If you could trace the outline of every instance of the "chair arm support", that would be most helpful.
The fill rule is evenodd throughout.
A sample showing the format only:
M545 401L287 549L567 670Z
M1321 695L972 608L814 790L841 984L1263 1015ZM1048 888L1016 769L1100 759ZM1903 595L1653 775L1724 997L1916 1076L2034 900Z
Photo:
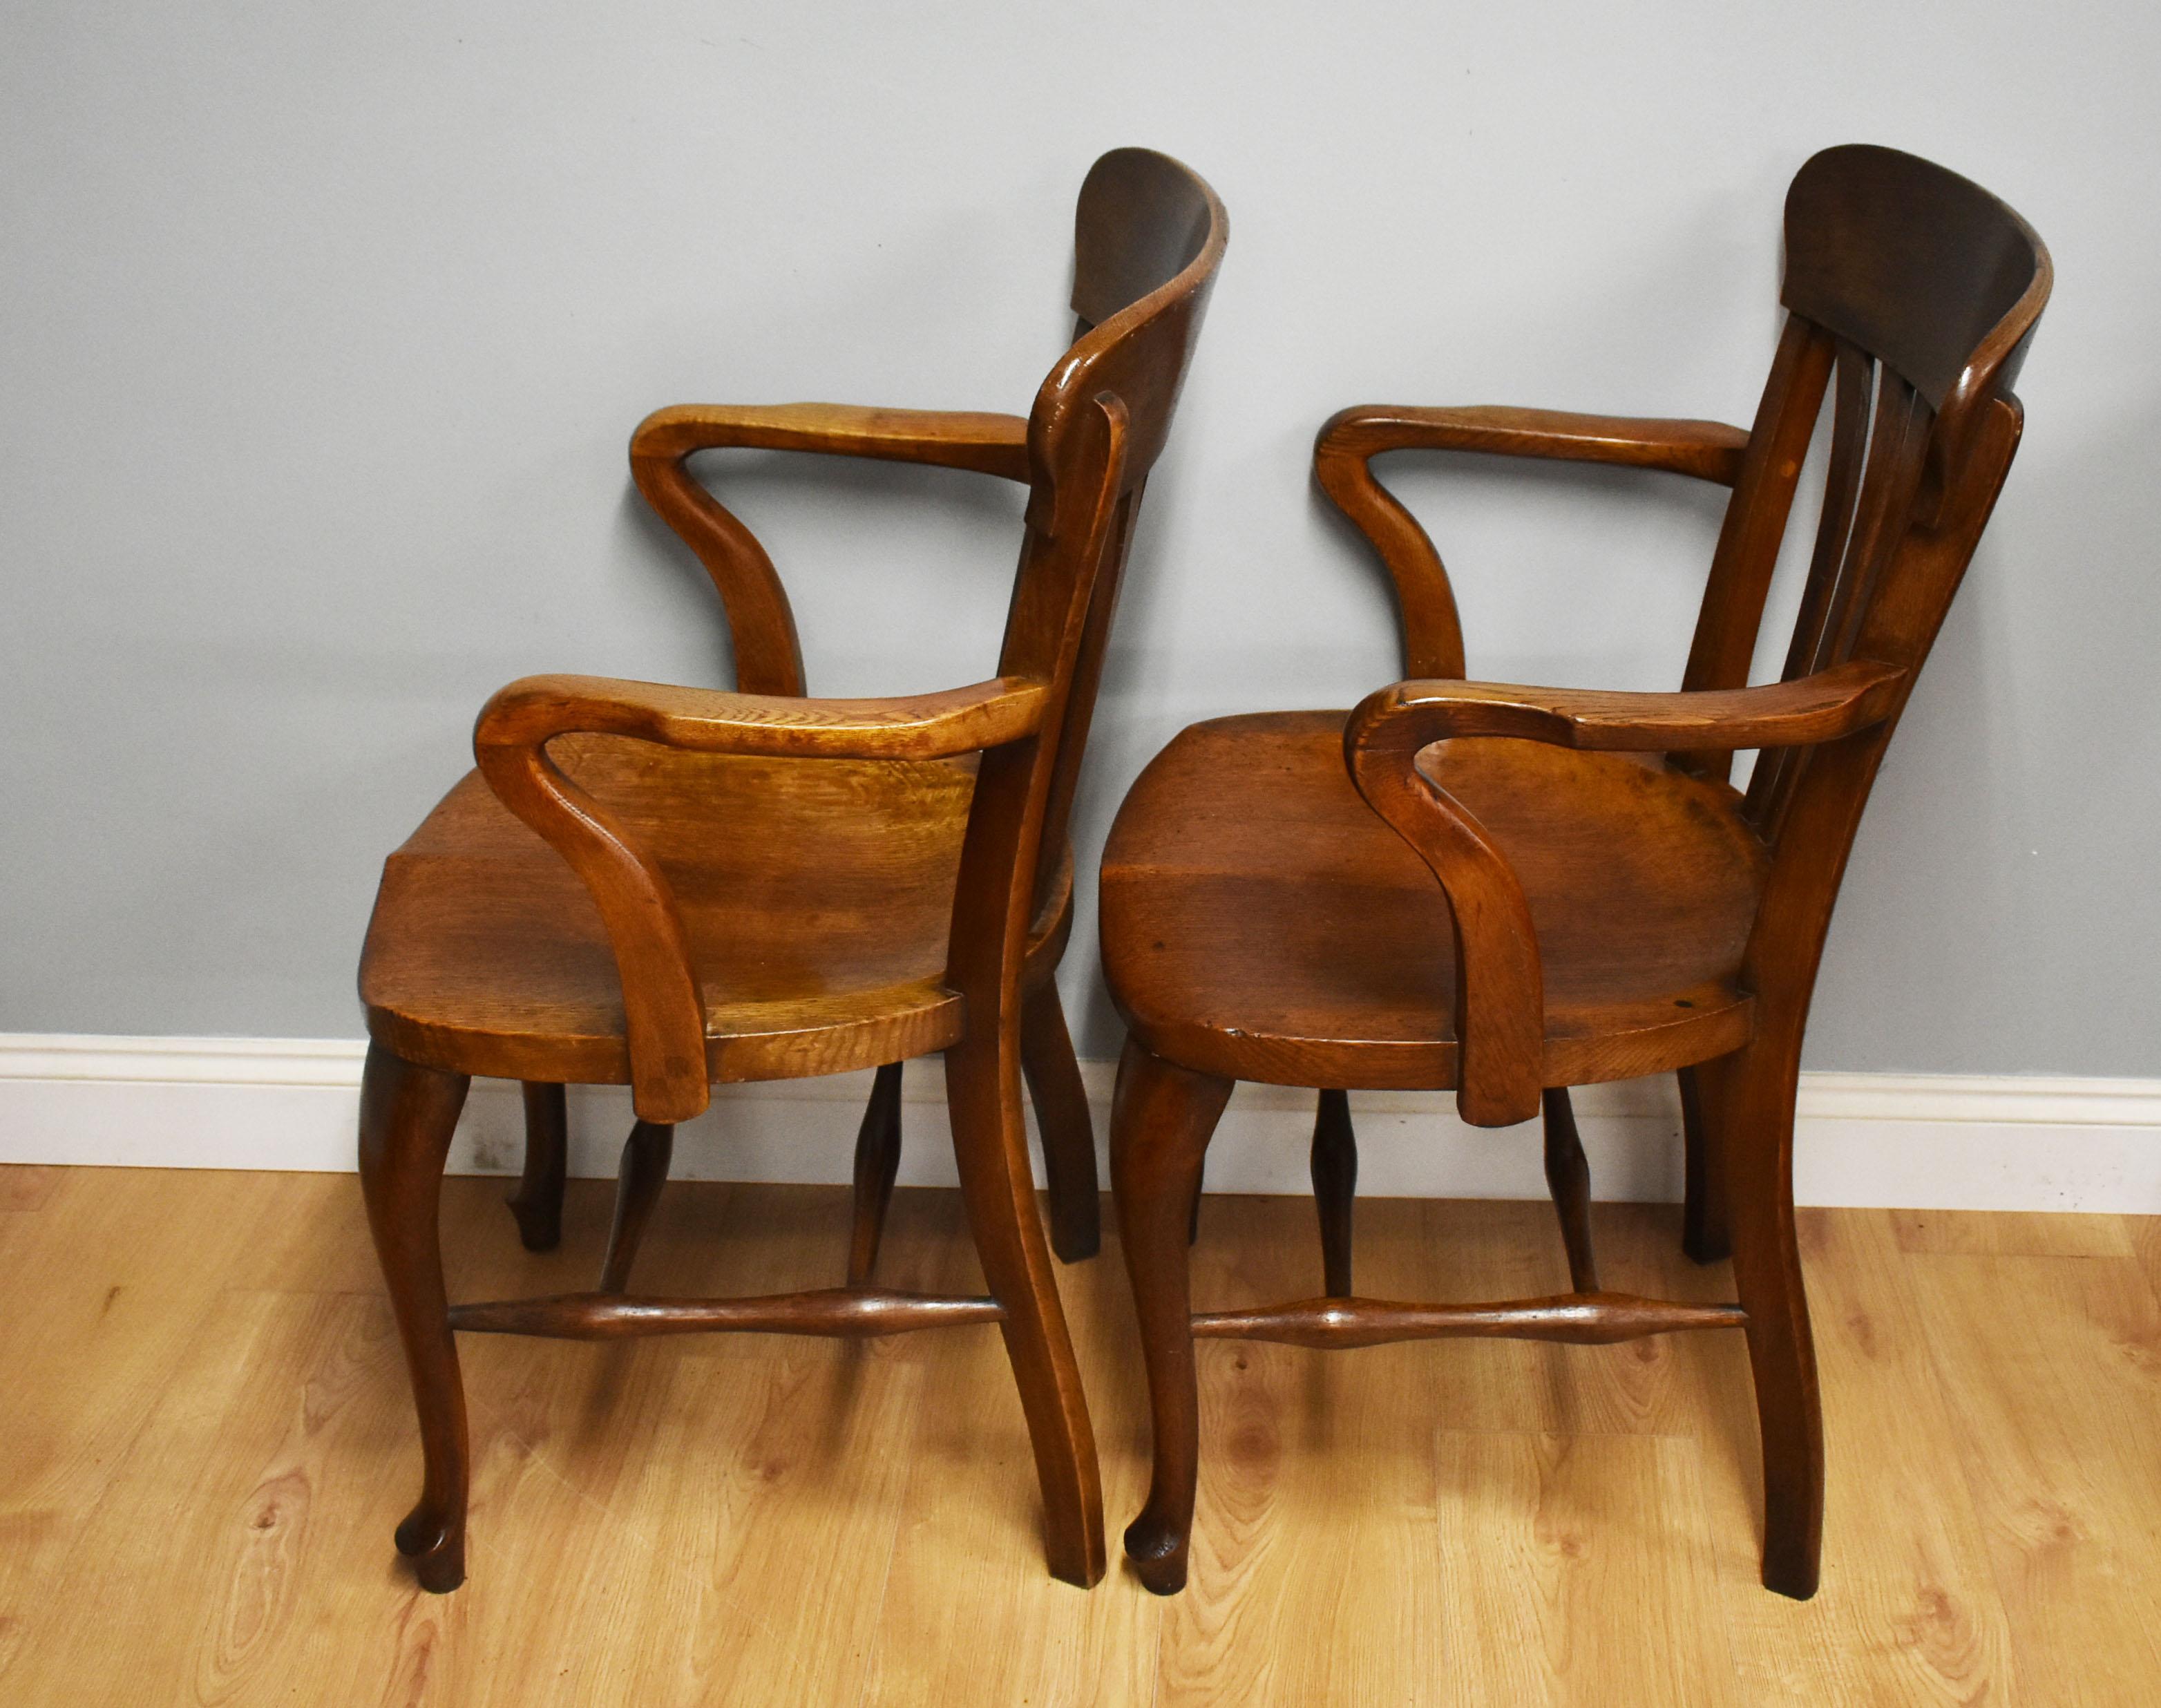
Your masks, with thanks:
M1026 421L1000 414L885 409L815 404L752 407L688 406L662 409L642 422L632 436L630 458L634 482L652 508L698 557L723 599L735 650L739 687L757 694L801 695L805 685L799 638L786 592L769 558L753 534L690 475L686 460L698 450L728 448L782 450L950 466L1025 482L1030 479Z
M499 800L559 852L587 888L603 921L622 983L634 1106L642 1120L676 1122L700 1113L709 1101L703 991L666 874L617 818L560 771L545 749L554 737L575 732L622 736L690 751L791 758L937 758L1028 739L1039 728L1049 690L1041 682L1004 678L956 690L898 699L831 700L739 694L578 676L528 677L502 690L481 712L473 738L477 765Z
M1445 566L1422 526L1373 475L1369 459L1387 450L1441 450L1614 464L1664 470L1731 486L1737 478L1748 436L1737 428L1705 421L1608 417L1491 406L1439 409L1366 405L1340 411L1323 426L1315 442L1315 473L1325 492L1374 548L1395 584L1405 635L1405 666L1411 677L1452 678L1465 673L1461 624Z
M1514 737L1583 749L1633 751L1694 750L1814 744L1834 740L1879 721L1895 710L1905 671L1870 661L1853 661L1797 681L1728 691L1620 693L1438 680L1403 682L1368 697L1346 723L1346 763L1360 794L1431 868L1450 902L1457 967L1458 1107L1466 1120L1477 1125L1509 1124L1538 1113L1544 1081L1544 1019L1541 963L1528 900L1506 855L1477 820L1419 763L1423 749L1457 737Z
M1894 708L1906 672L1897 666L1856 659L1795 680L1734 690L1665 693L1545 688L1448 680L1403 682L1371 696L1354 712L1346 731L1346 744L1404 758L1433 742L1457 737L1512 737L1586 751L1726 751L1762 747L1809 746L1832 741L1879 721Z

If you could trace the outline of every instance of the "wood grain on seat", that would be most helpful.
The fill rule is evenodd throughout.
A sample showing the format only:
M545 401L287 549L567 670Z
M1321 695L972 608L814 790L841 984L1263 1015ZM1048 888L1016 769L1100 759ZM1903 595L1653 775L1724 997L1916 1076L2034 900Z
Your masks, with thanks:
M1281 1084L1442 1088L1455 1084L1455 962L1447 898L1419 857L1360 798L1343 764L1343 712L1315 711L1222 718L1188 728L1143 773L1120 812L1106 851L1101 902L1107 976L1133 1033L1149 1049L1212 1074ZM1652 756L1579 752L1521 741L1468 739L1444 743L1429 756L1429 772L1476 813L1510 855L1530 899L1545 971L1549 1082L1573 1085L1669 1070L1745 1042L1751 1003L1736 983L1768 857L1730 789L1665 768Z
M956 877L976 761L814 761L691 753L617 737L562 737L550 750L569 776L616 813L661 865L676 896L705 990L709 1072L715 1082L800 1075L809 1054L825 1073L871 1066L942 1048L961 1034L964 1005L944 979ZM409 1060L493 1075L629 1082L621 982L600 914L577 876L537 835L506 810L476 771L461 781L388 861L362 960L361 982L372 1037ZM1028 955L1047 976L1070 924L1070 854L1035 920Z

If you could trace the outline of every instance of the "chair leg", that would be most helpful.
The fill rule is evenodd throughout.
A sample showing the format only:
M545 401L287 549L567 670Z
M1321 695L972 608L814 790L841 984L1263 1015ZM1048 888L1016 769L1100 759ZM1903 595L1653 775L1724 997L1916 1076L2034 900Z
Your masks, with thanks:
M673 1125L641 1121L636 1122L622 1150L614 1215L598 1289L605 1294L621 1294L627 1290L630 1271L669 1170L674 1130Z
M1189 1217L1197 1194L1203 1155L1232 1090L1232 1082L1189 1071L1154 1056L1135 1041L1128 1041L1121 1062L1112 1112L1111 1168L1122 1247L1136 1304L1149 1389L1153 1435L1153 1470L1147 1505L1125 1531L1124 1549L1143 1586L1157 1594L1175 1593L1185 1582L1197 1477L1198 1403L1190 1312Z
M466 1406L441 1267L439 1219L440 1186L447 1151L468 1086L468 1078L414 1065L378 1045L370 1044L364 1070L359 1136L359 1169L370 1226L409 1365L422 1438L424 1471L422 1497L394 1534L398 1550L412 1558L420 1586L435 1594L453 1591L463 1581L469 1466Z
M516 1220L524 1248L537 1252L555 1250L560 1243L567 1164L567 1122L565 1087L560 1084L525 1081L523 1085L526 1143L521 1180L506 1200Z
M949 1102L958 1170L969 1224L990 1290L1005 1310L1001 1329L1027 1419L1044 1510L1046 1554L1052 1575L1085 1588L1099 1580L1106 1567L1100 1473L1092 1429L1036 1200L1022 1111L1018 1015L992 1015L971 1026L970 1035L945 1051Z
M1765 1497L1764 1586L1796 1599L1808 1599L1817 1589L1824 1505L1824 1445L1816 1367L1794 1226L1791 1169L1796 1070L1795 1055L1759 1043L1724 1069L1714 1129L1729 1139L1735 1281L1744 1311L1761 1433Z
M1684 1252L1700 1265L1723 1261L1732 1254L1726 1161L1721 1147L1722 1133L1715 1123L1719 1100L1715 1083L1721 1065L1714 1061L1680 1070L1678 1075L1683 1107L1685 1153L1685 1195L1683 1241Z
M1086 1093L1054 979L1047 979L1022 999L1020 1054L1042 1141L1045 1164L1052 1249L1061 1260L1069 1263L1094 1257L1100 1251L1100 1191L1091 1122Z
M1345 1091L1320 1090L1310 1158L1310 1169L1318 1212L1326 1296L1341 1299L1353 1296L1351 1244L1354 1199L1358 1164L1356 1140Z
M1546 1088L1542 1096L1544 1140L1544 1170L1566 1250L1571 1289L1578 1294L1599 1291L1589 1213L1591 1187L1589 1170L1574 1116L1568 1089Z
M872 1276L897 1174L902 1141L901 1119L903 1063L895 1062L879 1066L857 1137L854 1162L851 1239L846 1278L851 1286L864 1286Z

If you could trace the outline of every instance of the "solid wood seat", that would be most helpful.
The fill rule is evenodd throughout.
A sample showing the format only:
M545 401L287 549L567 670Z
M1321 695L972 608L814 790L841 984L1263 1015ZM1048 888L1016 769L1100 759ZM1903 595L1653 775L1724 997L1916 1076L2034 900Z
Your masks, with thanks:
M954 893L976 761L803 761L683 752L610 737L571 737L554 750L565 773L617 815L659 862L676 897L704 994L709 1079L730 1082L876 1066L946 1047L964 1030L966 1004L945 978ZM627 1084L632 1078L621 983L603 920L583 883L552 847L508 811L476 771L461 781L388 862L362 958L360 983L372 1037L410 1061L494 1076ZM1070 851L1046 888L1027 945L1028 970L1048 977L1071 923Z
M1456 1085L1455 961L1449 902L1424 862L1359 796L1343 762L1344 712L1309 711L1226 717L1187 728L1145 769L1122 807L1106 848L1100 903L1107 976L1133 1036L1152 1053L1228 1078L1298 1085L1440 1089ZM1666 768L1659 757L1575 752L1526 742L1467 738L1430 749L1431 775L1479 817L1511 859L1529 901L1545 976L1546 1073L1554 1083L1578 1084L1669 1070L1729 1051L1747 1039L1752 1005L1737 979L1768 856L1730 787Z

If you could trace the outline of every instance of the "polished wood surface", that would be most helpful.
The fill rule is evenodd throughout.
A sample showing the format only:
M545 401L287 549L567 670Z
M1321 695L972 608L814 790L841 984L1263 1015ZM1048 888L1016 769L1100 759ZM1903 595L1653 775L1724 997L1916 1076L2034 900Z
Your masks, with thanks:
M0 1700L12 1704L344 1701L540 1708L624 1700L862 1705L1494 1704L2120 1705L2149 1700L2161 1674L2149 1586L2161 1573L2161 1219L1803 1211L1823 1372L1834 1535L1820 1594L1801 1605L1757 1588L1754 1427L1737 1337L1686 1334L1605 1350L1485 1339L1374 1347L1347 1358L1261 1341L1204 1343L1196 1366L1210 1433L1190 1589L1166 1601L1118 1573L1084 1596L1043 1576L1028 1435L994 1333L966 1330L867 1342L698 1335L573 1348L501 1335L461 1337L471 1409L476 1569L460 1596L435 1598L376 1556L384 1500L418 1468L404 1367L352 1176L0 1168L0 1249L16 1282L0 1345L12 1380L0 1492ZM847 1190L684 1183L661 1200L638 1263L640 1288L685 1297L826 1284L851 1216ZM1546 1205L1367 1199L1360 1206L1361 1286L1389 1298L1538 1296L1567 1282ZM501 1180L451 1179L442 1206L451 1291L476 1299L589 1285L612 1216L604 1182L570 1183L560 1251L535 1256L502 1235ZM1137 1500L1147 1478L1146 1405L1113 1225L1102 1262L1062 1273L1115 1508ZM1213 1196L1193 1273L1201 1308L1310 1292L1316 1279L1310 1203ZM886 1286L961 1296L982 1287L957 1193L901 1190L879 1266ZM1676 1208L1594 1205L1591 1220L1617 1286L1707 1302L1724 1283L1678 1252Z
M1125 148L1096 163L1075 207L1075 336L1025 417L804 405L663 409L633 435L631 465L640 491L707 569L726 608L739 669L735 691L561 674L514 681L482 709L472 738L476 766L387 863L360 968L371 1040L363 1082L361 1165L371 1222L410 1370L426 1465L421 1498L395 1535L426 1589L455 1589L466 1570L470 1436L455 1330L586 1338L758 1331L862 1336L995 1323L1028 1421L1051 1574L1083 1586L1101 1576L1106 1558L1096 1446L1036 1203L1020 1101L1024 1077L1043 1113L1060 1255L1086 1256L1099 1238L1093 1149L1077 1067L1051 976L1070 929L1071 875L1066 822L1122 570L1148 474L1162 448L1226 237L1223 207L1200 179L1167 156ZM786 591L758 542L689 471L694 453L738 447L938 463L1022 482L1029 493L1004 638L992 673L973 685L887 700L810 699ZM865 1065L881 1070L862 1137L845 1285L723 1300L629 1292L667 1179L675 1124L705 1111L713 1081L816 1075ZM552 1244L560 1210L565 1083L627 1082L636 1112L596 1291L450 1305L443 1281L436 1199L450 1132L474 1074L525 1082L529 1153L512 1207L529 1249ZM988 1298L897 1294L872 1283L901 1140L898 1064L942 1049L957 1168Z
M624 1297L605 1288L599 1293L455 1305L450 1311L451 1327L461 1331L606 1340L655 1334L776 1332L858 1339L926 1328L1001 1321L1006 1314L997 1299L987 1297L953 1298L851 1285L757 1298L684 1299Z
M598 799L666 886L700 979L703 1061L716 1081L867 1067L942 1047L959 1034L961 1005L944 981L955 882L973 791L973 762L805 761L680 752L599 736L556 742L549 756L586 794ZM409 1060L497 1077L622 1083L631 1076L622 987L605 921L575 870L518 821L476 772L461 781L387 863L362 969L374 1036ZM1070 867L1034 922L1026 952L1036 976L1049 976L1070 907Z
M567 1177L568 1152L567 1099L563 1084L529 1081L521 1086L524 1107L526 1149L520 1180L507 1198L526 1248L535 1252L553 1250L560 1242L561 1204Z
M1189 727L1142 773L1114 825L1102 872L1105 970L1130 1026L1157 1054L1232 1079L1363 1088L1447 1086L1455 1080L1455 945L1449 900L1417 853L1362 800L1344 763L1342 712L1249 714ZM1736 984L1767 857L1731 808L1737 799L1723 785L1662 773L1633 756L1572 752L1539 742L1482 740L1451 742L1441 751L1451 792L1505 841L1536 920L1549 1018L1545 1047L1570 1084L1638 1075L1730 1049L1747 1038L1748 997ZM1586 852L1597 856L1595 885L1580 883Z
M2052 286L2048 253L2020 216L1977 187L1914 155L1856 146L1819 154L1796 174L1786 202L1785 323L1753 428L1530 410L1359 406L1333 417L1316 443L1316 479L1377 553L1398 589L1409 677L1343 713L1260 714L1196 725L1174 741L1133 785L1106 846L1100 915L1106 972L1129 1034L1112 1119L1113 1175L1154 1398L1155 1477L1126 1546L1143 1581L1168 1594L1188 1580L1200 1419L1191 1365L1195 1338L1234 1334L1336 1347L1472 1333L1599 1341L1713 1325L1745 1330L1762 1437L1764 1585L1803 1599L1818 1586L1825 1493L1820 1393L1792 1201L1791 1145L1799 1055L1833 903L1877 767L2008 471L2023 419L2010 386ZM1341 1186L1316 1166L1329 1295L1194 1315L1178 1220L1189 1213L1217 1114L1237 1080L1341 1088L1452 1087L1466 1121L1494 1127L1544 1117L1547 1171L1571 1277L1569 1294L1444 1306L1349 1296ZM1617 692L1467 681L1456 601L1431 539L1372 472L1381 454L1440 451L1617 464L1731 487L1680 692ZM1706 1263L1732 1258L1731 1297L1710 1306L1607 1290L1588 1233L1589 1177L1567 1096L1570 1086L1672 1070L1685 1075L1688 1252ZM1781 680L1748 685L1768 588L1810 442L1830 415L1825 503ZM1728 784L1738 750L1758 751L1745 794Z
M1436 1305L1334 1296L1252 1310L1196 1313L1190 1320L1193 1337L1268 1341L1317 1348L1355 1349L1403 1341L1485 1336L1543 1340L1576 1345L1606 1345L1680 1330L1743 1327L1746 1315L1737 1305L1693 1304L1580 1289L1570 1294L1502 1303Z

